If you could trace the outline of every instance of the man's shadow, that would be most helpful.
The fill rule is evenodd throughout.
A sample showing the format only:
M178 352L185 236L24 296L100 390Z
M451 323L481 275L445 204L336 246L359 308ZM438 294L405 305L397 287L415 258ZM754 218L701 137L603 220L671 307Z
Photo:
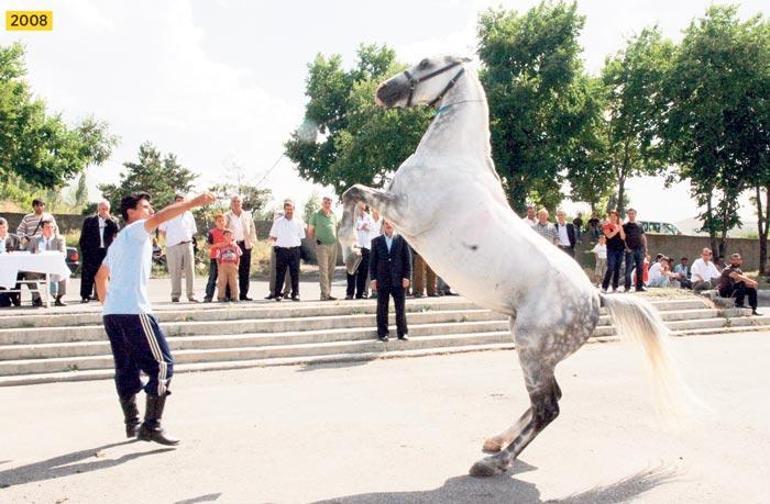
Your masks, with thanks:
M398 503L423 504L441 504L449 502L461 504L476 504L514 502L518 504L544 504L540 497L540 492L534 484L512 478L510 475L537 469L524 462L516 461L512 473L491 478L475 478L468 476L453 477L446 481L442 487L427 491L370 493L334 498L318 502L314 504L387 504ZM562 499L546 501L546 504L618 504L626 502L660 485L673 481L677 475L676 470L664 468L644 470L605 486L598 486L577 494L570 495Z
M123 442L109 444L89 449L77 451L38 462L11 469L0 471L0 488L48 480L65 476L110 468L141 457L152 455L169 451L173 451L173 448L160 448L144 452L128 453L116 459L99 458L101 451L120 446L136 443L135 439Z

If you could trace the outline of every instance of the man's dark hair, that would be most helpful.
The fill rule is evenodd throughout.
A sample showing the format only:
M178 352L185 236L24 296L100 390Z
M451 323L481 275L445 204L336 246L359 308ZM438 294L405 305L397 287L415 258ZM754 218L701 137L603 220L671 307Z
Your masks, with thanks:
M37 199L33 199L32 204L33 207L41 205L41 206L45 206L45 202L43 200L39 199L35 198Z
M145 192L137 192L121 198L120 211L124 221L128 222L128 209L136 209L138 203L142 200L151 201L151 198L149 194Z
M46 225L53 225L53 221L49 219L45 219L40 222L40 227L42 228Z
M681 257L680 261L681 260L689 260L688 257Z

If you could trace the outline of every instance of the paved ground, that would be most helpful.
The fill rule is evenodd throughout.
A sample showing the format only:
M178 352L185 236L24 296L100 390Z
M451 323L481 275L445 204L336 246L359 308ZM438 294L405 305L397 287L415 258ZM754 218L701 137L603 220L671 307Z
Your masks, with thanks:
M494 352L325 366L289 367L180 375L175 381L165 424L185 442L175 450L140 442L123 443L121 417L110 381L42 385L0 389L0 503L188 503L331 502L354 503L533 503L547 501L578 503L658 502L665 503L757 503L769 501L770 405L766 398L770 361L770 332L682 338L674 343L685 359L685 370L691 384L715 411L678 430L664 429L653 411L636 349L618 343L588 345L561 366L558 374L564 394L561 417L523 453L510 475L484 480L466 477L467 469L479 456L483 438L504 428L525 409L526 399L515 352Z

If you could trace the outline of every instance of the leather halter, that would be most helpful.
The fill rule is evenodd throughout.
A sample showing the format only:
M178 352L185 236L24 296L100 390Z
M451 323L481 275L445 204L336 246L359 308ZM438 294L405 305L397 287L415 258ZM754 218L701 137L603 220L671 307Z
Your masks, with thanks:
M407 107L411 107L414 92L418 84L434 77L462 64L461 62L454 62L417 79L407 70L404 71L404 75L408 78L410 87L409 93L406 105ZM465 71L464 66L450 80L444 88L428 105L432 107L441 100L444 96L455 84Z

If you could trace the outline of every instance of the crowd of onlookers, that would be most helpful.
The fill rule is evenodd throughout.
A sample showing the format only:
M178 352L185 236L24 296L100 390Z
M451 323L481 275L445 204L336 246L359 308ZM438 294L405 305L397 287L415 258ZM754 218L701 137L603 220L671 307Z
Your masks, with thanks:
M524 219L537 233L571 256L575 258L575 245L585 234L593 247L587 252L595 255L593 279L604 293L613 292L630 292L633 284L635 291L644 291L648 288L675 288L690 289L696 292L716 290L720 297L734 298L736 306L743 307L746 296L753 313L757 314L757 294L758 282L745 275L741 269L743 260L739 253L732 254L727 265L720 259L714 260L712 251L708 248L702 249L701 256L690 264L688 257L680 257L678 264L674 258L659 254L652 260L649 254L644 228L637 220L637 211L631 207L627 211L627 219L623 223L617 210L611 210L603 221L595 214L584 224L581 213L571 223L567 222L565 212L558 209L555 222L550 222L548 210L542 209L536 211L535 206L529 206ZM625 289L618 290L622 279Z

